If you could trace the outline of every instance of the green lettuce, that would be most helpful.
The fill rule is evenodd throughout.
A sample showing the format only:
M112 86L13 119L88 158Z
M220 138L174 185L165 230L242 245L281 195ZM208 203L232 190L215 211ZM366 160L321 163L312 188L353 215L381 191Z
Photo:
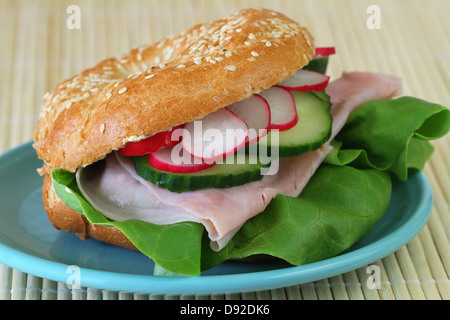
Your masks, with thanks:
M212 267L225 260L233 258L242 258L257 254L268 254L282 259L294 265L300 265L332 257L347 249L371 230L388 209L391 193L391 181L388 173L370 169L361 170L346 166L322 165L309 182L300 196L296 198L280 195L275 198L264 211L248 221L244 225L223 250L216 252L208 249L206 236L202 256L202 264L204 268Z
M296 198L280 195L276 197L264 211L246 222L224 249L219 252L212 251L209 246L209 240L202 225L190 222L159 226L137 220L111 221L90 206L79 190L73 173L60 169L53 170L52 177L56 192L63 201L84 216L92 223L118 227L139 250L154 260L161 274L175 273L179 274L198 275L203 271L213 267L227 259L242 258L256 254L269 254L296 265L317 261L337 255L350 247L367 234L385 213L389 205L391 194L391 174L405 181L411 170L421 170L434 149L427 140L440 138L450 130L450 111L442 106L411 97L397 99L380 99L365 103L352 113L343 129L333 142L334 149L307 185L301 195Z
M372 168L383 171L390 171L403 181L407 180L409 169L421 170L433 151L433 146L427 141L443 137L450 129L450 111L443 106L412 97L402 97L397 99L379 99L366 102L351 114L343 128L333 142L334 150L327 158L326 162L341 166L350 164L355 167L362 168Z

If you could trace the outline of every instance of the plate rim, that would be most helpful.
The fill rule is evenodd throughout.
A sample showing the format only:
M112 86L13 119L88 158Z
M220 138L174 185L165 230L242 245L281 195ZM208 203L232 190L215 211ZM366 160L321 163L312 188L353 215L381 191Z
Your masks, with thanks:
M415 210L402 225L385 236L371 243L349 252L327 259L303 265L271 270L235 274L221 275L187 276L159 276L123 273L119 272L99 270L83 267L79 267L81 287L107 290L161 294L208 294L246 292L273 289L315 281L351 271L376 261L394 252L410 241L426 224L431 214L433 200L432 189L424 173L421 171L416 173L418 181L423 189L419 203ZM35 255L18 250L0 241L0 262L14 269L50 280L66 283L71 273L67 271L70 265L35 256ZM11 149L0 155L0 164L8 157L28 152L32 142L28 142Z

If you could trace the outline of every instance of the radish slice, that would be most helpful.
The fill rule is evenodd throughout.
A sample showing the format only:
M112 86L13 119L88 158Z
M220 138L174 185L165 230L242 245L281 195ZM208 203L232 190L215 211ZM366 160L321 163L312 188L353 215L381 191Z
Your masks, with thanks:
M315 49L315 53L314 58L323 57L325 57L336 53L335 48L333 47L319 47Z
M230 110L223 108L210 114L199 120L185 124L182 137L182 143L183 147L189 154L208 163L218 161L235 152L244 145L248 135L249 130L247 124Z
M290 77L278 83L277 85L291 91L322 91L327 87L330 77L321 73L313 71L308 70L300 69Z
M268 103L270 108L271 116L271 120L270 129L277 129L280 131L284 131L289 129L296 125L298 121L297 111L294 99L291 93L287 90L281 87L274 86L259 93Z
M129 142L122 148L117 150L119 154L130 156L135 156L144 155L153 152L155 152L162 148L172 146L179 143L179 139L175 141L171 141L172 133L181 126L177 126L168 131L160 132L154 135L142 140L135 142Z
M270 126L271 116L269 104L267 102L263 97L257 94L255 94L250 97L244 100L238 101L227 107L230 110L240 118L245 121L249 128L249 134L246 141L246 145L250 145L258 141L268 133Z
M215 164L208 164L200 160L193 157L184 150L181 143L171 147L164 148L152 153L148 153L148 161L151 166L155 169L174 173L191 173L200 171L204 170L213 166Z

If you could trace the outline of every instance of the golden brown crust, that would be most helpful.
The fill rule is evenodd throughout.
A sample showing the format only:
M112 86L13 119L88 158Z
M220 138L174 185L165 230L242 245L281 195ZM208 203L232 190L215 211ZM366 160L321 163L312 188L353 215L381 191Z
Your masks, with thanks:
M45 167L40 171L43 175L55 168L62 168L74 172L77 168L91 164L103 158L109 153L122 147L127 141L140 139L184 123L198 119L216 110L268 88L291 75L306 64L314 55L313 39L306 29L280 13L264 9L245 9L227 18L191 28L179 36L163 40L152 45L131 50L129 54L121 58L111 58L59 84L54 91L46 96L35 135L35 148L40 159L44 161Z
M121 231L114 227L101 226L92 224L82 215L63 203L54 190L50 175L46 175L44 178L43 188L42 193L44 206L50 221L55 228L66 232L75 233L82 239L94 238L104 242L130 249L136 250L135 246L131 243Z

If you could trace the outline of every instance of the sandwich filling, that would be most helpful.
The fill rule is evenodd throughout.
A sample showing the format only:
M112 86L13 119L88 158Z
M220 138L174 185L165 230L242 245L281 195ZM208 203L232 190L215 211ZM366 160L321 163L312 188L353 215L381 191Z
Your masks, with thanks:
M146 156L132 157L113 152L107 159L81 169L75 173L62 169L54 169L51 174L55 192L64 203L82 215L94 226L115 227L140 251L154 261L156 274L163 274L165 270L179 274L197 275L229 259L240 259L260 254L276 257L294 265L301 265L333 257L348 249L370 232L387 211L398 181L406 181L411 173L422 168L434 149L427 140L436 139L446 134L450 128L450 112L443 106L411 97L384 99L399 94L402 85L397 77L363 72L347 73L327 86L326 92L331 98L332 107L328 112L333 118L329 138L312 151L299 156L290 156L297 150L284 142L284 131L280 133L280 155L278 172L246 183L241 171L234 171L233 186L205 187L204 182L211 182L210 172L215 173L213 184L226 182L229 169L218 164L198 172L182 174L149 170ZM298 122L313 131L315 126L304 122L304 113L300 112ZM315 100L317 95L308 93L298 96ZM157 174L150 179L146 173ZM194 184L184 183L196 180Z
M229 188L212 188L178 193L158 187L137 174L131 158L121 155L116 152L108 156L104 165L93 165L77 171L77 182L82 193L94 208L112 220L119 221L130 219L136 219L159 225L166 225L186 221L200 222L208 232L212 250L220 251L247 220L264 211L273 198L279 194L296 197L300 194L316 170L331 150L330 143L344 125L350 113L363 103L374 99L392 97L401 91L401 81L396 77L370 73L347 73L341 78L331 83L327 89L333 103L331 111L333 122L331 137L321 148L300 156L280 159L278 174L267 175L261 180Z

